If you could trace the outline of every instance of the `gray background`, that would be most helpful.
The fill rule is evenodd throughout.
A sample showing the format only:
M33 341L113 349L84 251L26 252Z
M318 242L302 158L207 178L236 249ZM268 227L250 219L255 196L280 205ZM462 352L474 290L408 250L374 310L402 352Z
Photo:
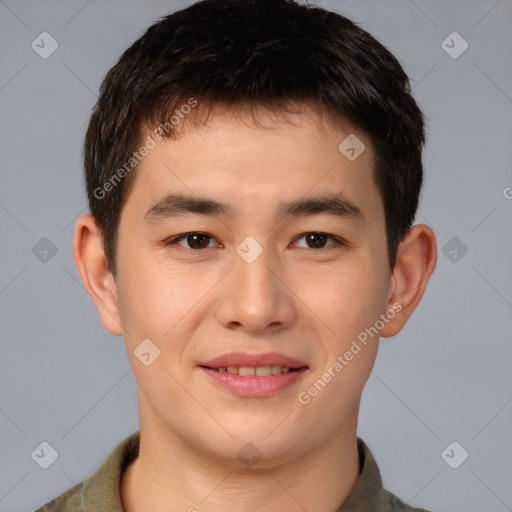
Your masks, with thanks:
M512 299L511 244L512 181L510 144L512 140L512 4L510 0L448 1L394 0L372 1L316 1L318 5L339 11L360 23L393 51L411 77L415 95L427 115L430 134L425 154L426 182L418 221L429 223L437 233L440 259L424 300L402 333L381 343L378 360L363 397L359 434L368 443L380 466L385 486L412 504L441 512L512 510L512 387L511 364ZM71 249L74 219L87 209L81 179L81 148L86 124L102 77L120 55L157 18L190 3L185 1L28 1L0 0L0 152L1 156L0 217L2 229L0 291L2 354L0 361L0 454L0 512L31 511L91 474L118 442L138 428L136 387L121 340L104 332L74 268ZM60 46L51 56L43 60L30 46L42 31L49 32ZM470 455L458 469L452 469L440 455L452 441L457 441ZM60 454L47 470L40 468L30 454L45 440ZM440 44L455 30L470 44L467 50L454 60ZM44 255L45 242L31 250L42 237L49 238L58 251ZM449 453L453 462L461 459L460 447ZM460 40L448 41L453 51L461 49Z

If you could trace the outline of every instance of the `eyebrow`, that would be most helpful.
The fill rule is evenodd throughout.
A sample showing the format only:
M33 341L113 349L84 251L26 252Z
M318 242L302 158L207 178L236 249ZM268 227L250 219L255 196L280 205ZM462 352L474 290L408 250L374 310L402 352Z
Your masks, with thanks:
M197 214L221 216L222 215L230 215L231 209L228 204L218 202L207 198L181 194L172 194L165 197L160 200L145 213L144 218L147 221L155 221L169 217L173 217L193 213Z
M352 202L344 198L342 194L333 194L328 196L314 197L309 197L283 204L279 208L279 214L283 216L304 216L318 214L328 214L343 218L362 219L363 215L361 209Z
M231 205L203 197L181 194L170 194L161 199L145 213L144 220L151 222L171 217L181 216L189 214L199 214L213 216L230 216L232 212ZM279 205L275 216L305 216L319 214L330 214L341 218L362 219L363 215L361 209L352 202L346 199L341 193L324 196L317 196L304 198Z

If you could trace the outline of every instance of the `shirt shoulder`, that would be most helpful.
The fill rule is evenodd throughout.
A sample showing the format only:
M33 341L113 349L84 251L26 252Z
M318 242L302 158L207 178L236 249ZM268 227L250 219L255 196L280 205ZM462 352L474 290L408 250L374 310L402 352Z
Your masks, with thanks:
M385 489L382 490L377 497L376 504L377 507L376 510L384 512L430 512L422 508L415 508L410 506L405 503L398 497Z
M67 490L38 509L34 512L96 512L100 510L104 512L123 512L120 493L120 482L122 473L128 464L138 456L140 437L140 430L126 438L115 447L92 476Z
M424 509L414 508L405 503L395 495L383 488L383 484L378 466L371 452L367 446L362 440L358 438L358 448L360 463L360 475L351 493L345 502L337 512L366 512L371 510L373 512L430 512Z
M80 489L83 484L83 482L69 489L60 495L56 497L34 512L76 512L81 512L82 510L80 502Z

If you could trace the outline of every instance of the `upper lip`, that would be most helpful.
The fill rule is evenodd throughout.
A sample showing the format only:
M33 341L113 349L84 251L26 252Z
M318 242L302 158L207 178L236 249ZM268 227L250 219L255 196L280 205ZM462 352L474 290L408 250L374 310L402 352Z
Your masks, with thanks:
M253 367L274 366L278 366L296 369L308 366L306 364L298 360L278 353L273 353L251 354L243 352L233 352L218 357L200 364L200 366L211 368L232 367L239 367L244 366Z

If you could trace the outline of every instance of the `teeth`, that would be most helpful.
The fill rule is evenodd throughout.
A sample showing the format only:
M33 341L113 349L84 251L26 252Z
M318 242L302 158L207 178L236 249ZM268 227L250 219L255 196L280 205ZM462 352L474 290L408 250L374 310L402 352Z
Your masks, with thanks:
M273 365L274 366L252 367L244 366L238 367L234 367L230 366L226 367L220 367L215 370L222 372L226 372L233 375L267 377L273 375L277 375L282 373L286 373L290 372L290 368Z
M261 377L267 377L271 375L272 374L271 367L272 366L267 366L263 367L259 367L255 368L255 375Z
M239 368L239 375L242 376L254 376L255 374L255 369L256 368L243 366Z

